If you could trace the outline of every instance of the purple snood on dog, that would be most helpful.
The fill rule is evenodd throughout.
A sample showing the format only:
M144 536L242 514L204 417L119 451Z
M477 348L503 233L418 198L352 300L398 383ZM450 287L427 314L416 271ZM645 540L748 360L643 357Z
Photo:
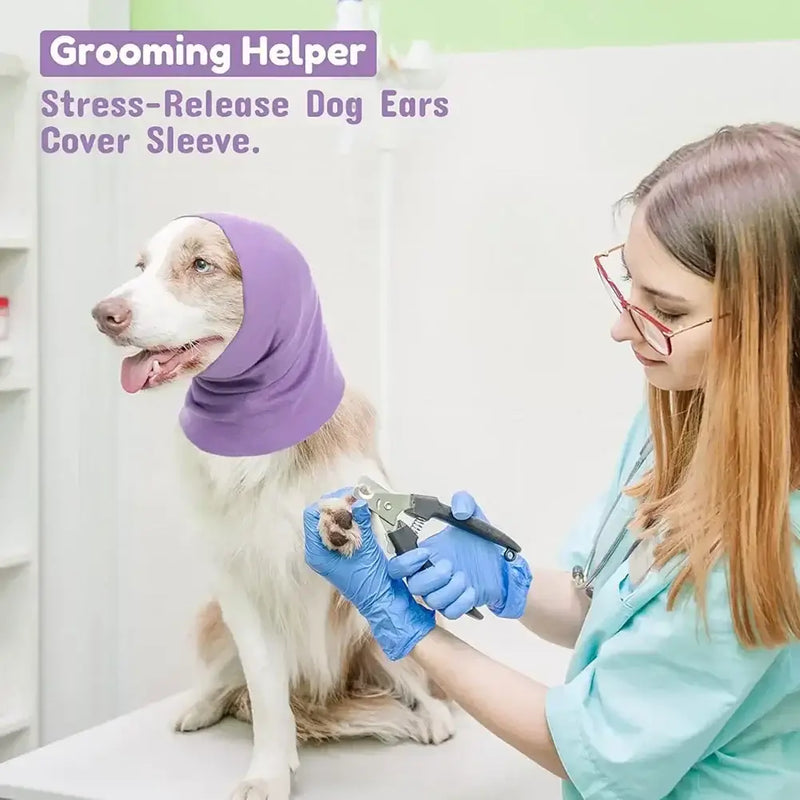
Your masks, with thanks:
M242 267L244 314L240 329L217 359L191 381L179 419L184 434L202 451L229 457L265 455L296 445L315 432L331 418L343 397L345 382L329 343L318 297L307 262L296 247L274 228L247 219L223 213L193 215L217 224L225 234Z

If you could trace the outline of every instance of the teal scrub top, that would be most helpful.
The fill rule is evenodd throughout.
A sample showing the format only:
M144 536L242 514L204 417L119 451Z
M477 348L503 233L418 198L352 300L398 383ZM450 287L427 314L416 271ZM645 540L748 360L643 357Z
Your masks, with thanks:
M668 587L680 564L668 564L661 570L630 574L628 553L634 541L626 527L636 502L624 495L604 526L594 564L602 558L608 546L623 529L626 535L594 584L594 595L563 684L548 690L545 710L552 737L569 780L562 782L564 800L734 800L787 800L800 797L800 644L793 644L773 649L744 649L735 637L723 566L713 569L707 585L708 634L690 592L682 593L672 611L666 611ZM627 483L649 434L649 417L643 407L628 432L611 486L575 527L562 556L565 570L585 563L604 513ZM800 492L790 495L790 514L796 529L800 523ZM795 573L800 581L800 547L794 549ZM636 474L641 476L652 464L652 453Z

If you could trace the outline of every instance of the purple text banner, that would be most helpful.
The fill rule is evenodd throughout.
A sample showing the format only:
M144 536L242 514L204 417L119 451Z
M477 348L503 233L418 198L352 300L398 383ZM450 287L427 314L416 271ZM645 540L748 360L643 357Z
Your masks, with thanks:
M375 31L302 30L198 31L47 30L40 33L40 74L45 77L269 77L279 78L296 77L319 78L374 77L377 72L377 37Z

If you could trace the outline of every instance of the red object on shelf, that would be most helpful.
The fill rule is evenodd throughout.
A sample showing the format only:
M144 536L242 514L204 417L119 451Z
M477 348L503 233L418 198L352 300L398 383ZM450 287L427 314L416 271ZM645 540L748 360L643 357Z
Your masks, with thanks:
M9 327L9 301L8 297L0 296L0 340L4 340L8 337Z

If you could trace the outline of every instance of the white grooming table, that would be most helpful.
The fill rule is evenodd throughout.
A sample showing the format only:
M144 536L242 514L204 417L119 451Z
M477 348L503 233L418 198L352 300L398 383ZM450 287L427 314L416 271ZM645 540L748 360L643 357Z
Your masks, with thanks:
M15 800L226 800L248 767L251 742L251 726L229 719L205 731L182 734L172 731L172 722L186 702L185 696L177 695L0 764L0 799ZM388 800L530 800L557 800L560 796L559 781L458 711L456 737L438 746L405 743L391 746L369 739L303 747L300 752L300 768L295 776L292 797L298 800L357 800L361 798Z

